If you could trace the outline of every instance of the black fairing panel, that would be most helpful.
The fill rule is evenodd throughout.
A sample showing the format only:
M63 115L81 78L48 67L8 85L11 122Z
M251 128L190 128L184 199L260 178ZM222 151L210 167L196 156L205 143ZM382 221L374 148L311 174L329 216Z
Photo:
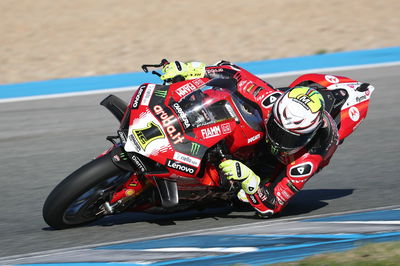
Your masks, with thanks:
M101 105L107 108L118 120L119 121L121 121L124 115L126 109L128 105L127 103L118 97L114 95L110 95L108 96L100 102L100 106Z

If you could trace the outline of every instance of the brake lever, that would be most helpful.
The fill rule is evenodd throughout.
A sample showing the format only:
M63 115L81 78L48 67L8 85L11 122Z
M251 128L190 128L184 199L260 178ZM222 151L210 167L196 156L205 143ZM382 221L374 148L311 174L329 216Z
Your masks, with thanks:
M148 68L158 68L166 66L168 63L169 65L169 61L165 59L162 59L160 63L161 64L146 64L142 65L142 68L145 73L148 73L149 72ZM154 70L152 73L154 74Z

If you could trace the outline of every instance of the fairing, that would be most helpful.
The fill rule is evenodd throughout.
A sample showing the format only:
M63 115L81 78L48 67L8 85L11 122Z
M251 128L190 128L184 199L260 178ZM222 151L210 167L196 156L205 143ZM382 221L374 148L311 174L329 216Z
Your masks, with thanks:
M232 144L237 143L240 147L253 145L262 138L263 133L252 128L256 122L246 123L236 105L240 100L232 100L236 97L232 92L232 88L222 88L206 85L207 79L198 79L191 81L181 82L168 86L148 84L139 88L137 93L132 99L130 106L130 120L127 141L124 148L128 152L138 153L151 159L165 166L168 171L164 177L179 179L180 182L185 182L183 179L197 177L195 182L207 185L218 185L215 179L215 169L206 165L202 171L202 160L209 149L222 140ZM231 149L235 149L235 145L230 145Z

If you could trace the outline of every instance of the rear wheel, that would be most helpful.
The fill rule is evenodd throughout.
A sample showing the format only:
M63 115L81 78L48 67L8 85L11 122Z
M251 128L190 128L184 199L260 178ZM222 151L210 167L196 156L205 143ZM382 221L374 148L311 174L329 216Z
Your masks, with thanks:
M83 166L71 174L55 187L45 201L43 209L43 217L47 224L56 229L61 229L79 225L93 221L103 216L102 206L106 202L117 187L121 186L129 177L131 173L125 171L117 167L113 162L109 154L107 154L94 160Z

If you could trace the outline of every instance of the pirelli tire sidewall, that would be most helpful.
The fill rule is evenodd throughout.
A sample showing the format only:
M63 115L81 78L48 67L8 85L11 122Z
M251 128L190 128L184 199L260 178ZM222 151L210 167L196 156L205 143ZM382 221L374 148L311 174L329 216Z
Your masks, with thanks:
M67 177L54 188L47 198L44 204L42 213L44 219L48 225L56 229L61 229L79 225L80 224L66 224L63 219L64 213L70 205L73 202L86 192L98 184L114 176L122 174L126 172L115 165L111 158L111 154L105 154L104 156L97 158L85 165L84 165ZM85 223L92 221L98 218L94 216L92 220L85 221Z

